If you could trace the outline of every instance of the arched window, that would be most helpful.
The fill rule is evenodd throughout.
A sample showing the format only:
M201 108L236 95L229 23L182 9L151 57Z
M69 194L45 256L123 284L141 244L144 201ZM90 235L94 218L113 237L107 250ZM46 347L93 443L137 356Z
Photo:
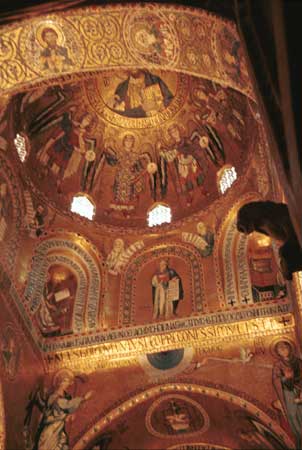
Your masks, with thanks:
M224 194L232 185L236 180L237 178L237 173L235 167L230 165L226 165L217 173L217 177L218 189L221 194Z
M171 212L171 208L167 205L165 204L159 203L157 204L152 206L149 210L147 216L148 226L151 227L165 223L170 223L172 218Z
M89 219L92 220L95 214L95 204L84 194L77 194L77 195L73 197L71 205L71 211Z

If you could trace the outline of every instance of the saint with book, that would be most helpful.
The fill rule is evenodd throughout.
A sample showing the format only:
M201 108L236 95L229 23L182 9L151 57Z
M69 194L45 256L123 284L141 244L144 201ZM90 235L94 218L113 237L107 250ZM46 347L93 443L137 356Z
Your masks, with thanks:
M159 270L153 275L152 280L153 315L153 319L168 319L177 315L178 302L184 298L184 293L181 279L177 272L172 268L170 268L167 260L161 260L159 264Z

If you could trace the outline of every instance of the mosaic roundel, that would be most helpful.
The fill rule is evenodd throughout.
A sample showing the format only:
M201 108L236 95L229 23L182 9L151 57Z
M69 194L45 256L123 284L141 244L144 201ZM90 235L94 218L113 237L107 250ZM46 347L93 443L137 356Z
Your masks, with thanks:
M30 62L30 68L38 74L46 77L56 75L81 68L85 57L85 52L83 43L74 28L65 20L56 18L55 20L49 19L33 22L22 29L19 39L19 47L23 63L26 65Z
M182 436L191 437L202 434L209 428L210 422L208 415L202 406L197 402L187 396L176 394L161 396L150 407L146 415L146 427L151 434L159 438L170 438Z
M137 69L126 71L115 71L105 72L98 77L92 78L87 80L84 85L86 95L89 103L100 118L113 125L124 128L138 129L152 128L157 127L172 119L182 108L186 101L188 94L190 81L188 75L162 71L152 71Z
M166 65L172 67L177 63L177 59L179 55L179 44L176 31L173 25L162 14L148 11L139 11L134 14L132 10L125 19L125 24L123 28L124 32L124 38L127 46L130 52L138 61L143 63L160 64Z

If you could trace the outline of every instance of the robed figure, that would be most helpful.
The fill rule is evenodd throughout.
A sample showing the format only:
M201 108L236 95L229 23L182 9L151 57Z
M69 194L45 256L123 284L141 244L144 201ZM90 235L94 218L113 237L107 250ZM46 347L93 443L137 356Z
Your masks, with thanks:
M298 449L302 448L302 441L301 437L302 431L302 360L297 357L294 353L293 346L286 340L280 341L275 345L275 353L278 358L273 367L273 384L280 402L282 406L282 410L287 418L291 429L295 437L296 447Z
M153 315L154 320L159 318L168 319L177 315L178 302L184 298L184 293L181 279L176 271L168 266L168 262L165 260L161 260L159 264L159 270L153 275L152 280Z
M29 402L27 406L27 413L24 422L24 434L27 441L30 441L29 432L33 410L36 406L41 413L38 428L35 434L33 446L33 450L70 450L68 434L65 427L68 416L76 412L82 403L88 400L92 394L91 390L82 396L72 396L66 391L75 383L75 378L72 372L67 369L62 369L55 374L53 384L53 389L49 391L45 391L37 390L31 394ZM28 442L26 443L26 448L28 448Z

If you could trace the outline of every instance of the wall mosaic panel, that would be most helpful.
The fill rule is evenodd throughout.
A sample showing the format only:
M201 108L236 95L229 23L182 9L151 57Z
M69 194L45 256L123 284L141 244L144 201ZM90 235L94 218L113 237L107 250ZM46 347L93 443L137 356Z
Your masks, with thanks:
M97 329L100 325L98 321L100 308L100 301L103 283L100 267L95 260L86 249L72 240L53 238L49 238L41 242L36 248L31 271L29 277L24 296L31 315L35 315L46 302L41 303L45 295L45 286L46 274L53 263L66 265L76 276L78 286L77 287L72 316L73 331L78 332L83 330L87 327L89 329ZM67 288L60 287L63 295ZM56 251L56 256L51 254ZM46 293L49 297L50 292ZM64 255L57 255L61 253Z
M145 322L152 320L169 320L179 314L187 316L194 314L200 314L203 310L204 294L203 290L204 282L203 278L201 258L197 250L188 245L176 243L169 243L164 246L160 246L148 249L132 260L126 268L121 280L120 305L120 324L129 325L134 323ZM149 302L150 307L147 312L150 317L143 312ZM177 312L183 308L181 303L186 303L184 313ZM178 268L181 268L181 273Z

